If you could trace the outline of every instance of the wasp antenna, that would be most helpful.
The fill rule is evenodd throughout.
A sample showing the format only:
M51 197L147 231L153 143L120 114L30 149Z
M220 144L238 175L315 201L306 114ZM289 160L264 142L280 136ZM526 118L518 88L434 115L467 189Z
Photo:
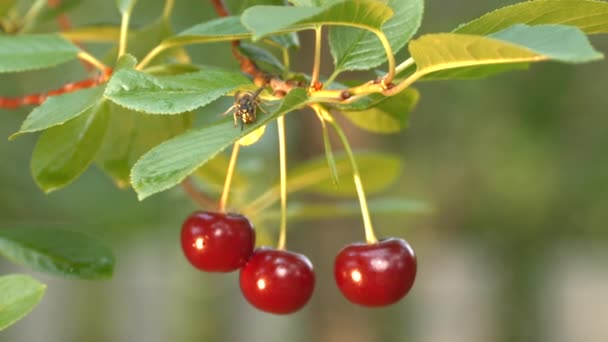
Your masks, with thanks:
M254 99L266 88L263 86L257 89L256 90L252 95L252 99Z

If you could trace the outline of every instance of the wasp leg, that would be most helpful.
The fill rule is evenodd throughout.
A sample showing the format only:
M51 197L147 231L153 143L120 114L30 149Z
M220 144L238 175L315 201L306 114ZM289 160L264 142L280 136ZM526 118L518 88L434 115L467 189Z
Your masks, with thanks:
M227 109L224 113L221 114L221 116L224 116L228 114L231 110L235 109L236 105L232 105L231 107Z

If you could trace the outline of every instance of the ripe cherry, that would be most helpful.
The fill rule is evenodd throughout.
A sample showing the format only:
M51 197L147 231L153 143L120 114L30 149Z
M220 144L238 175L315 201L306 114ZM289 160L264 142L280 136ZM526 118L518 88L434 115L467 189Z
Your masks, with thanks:
M242 293L249 303L260 310L276 314L286 314L294 312L302 308L310 299L314 290L315 277L312 264L306 256L292 252L264 247L256 249L244 268L240 272L240 285Z
M373 307L389 305L395 303L408 293L412 286L416 275L416 258L413 250L405 240L394 238L389 238L372 244L354 243L347 246L340 251L335 260L334 274L337 285L344 296L350 301L360 305Z
M213 212L204 212L200 211L192 214L183 222L181 234L181 243L184 254L191 264L200 270L212 272L230 272L244 266L251 255L255 244L255 232L251 223L246 217L236 214Z

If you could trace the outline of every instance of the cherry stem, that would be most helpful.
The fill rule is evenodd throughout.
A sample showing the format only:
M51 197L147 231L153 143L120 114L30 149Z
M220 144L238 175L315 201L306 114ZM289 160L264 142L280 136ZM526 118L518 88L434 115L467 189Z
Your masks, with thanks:
M310 88L315 89L316 82L318 82L320 70L321 57L322 37L322 26L319 25L315 27L315 42L314 61L311 80Z
M168 20L169 19L174 7L175 1L176 0L166 0L165 3L163 10L162 17L164 20Z
M323 114L323 118L329 122L335 130L343 145L352 167L353 173L353 177L356 189L360 204L364 225L366 240L368 244L376 243L378 240L375 235L371 221L371 217L367 203L360 175L356 161L348 140L341 127L335 120L327 110L320 106Z
M123 13L121 22L120 33L119 47L118 54L118 58L123 57L121 56L125 54L127 46L128 31L131 13L131 12L132 11L128 10Z
M85 51L80 51L78 54L78 58L92 65L98 69L103 72L107 72L108 68L104 63L100 61L90 54Z
M191 178L188 177L182 181L181 185L188 196L194 200L197 204L203 208L212 208L215 206L215 202L210 199L197 189L193 182Z
M230 159L226 177L219 205L219 209L221 212L225 212L231 185L232 180L234 173L238 156L240 145L237 141L233 146L232 153Z
M286 243L287 217L287 186L286 171L287 167L286 152L285 124L284 117L282 116L277 119L279 143L280 167L280 190L281 208L280 229L278 245L278 249L281 250L285 249Z

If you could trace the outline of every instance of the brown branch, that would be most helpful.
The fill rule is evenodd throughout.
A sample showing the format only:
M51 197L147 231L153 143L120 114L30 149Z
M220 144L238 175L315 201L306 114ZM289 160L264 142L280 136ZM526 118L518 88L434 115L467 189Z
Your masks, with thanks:
M23 106L34 105L41 105L48 97L76 91L81 89L90 88L106 82L112 74L112 69L107 68L104 72L93 78L86 79L79 81L68 83L60 88L49 91L45 93L27 95L13 98L5 97L0 97L0 108L5 109L15 109Z

